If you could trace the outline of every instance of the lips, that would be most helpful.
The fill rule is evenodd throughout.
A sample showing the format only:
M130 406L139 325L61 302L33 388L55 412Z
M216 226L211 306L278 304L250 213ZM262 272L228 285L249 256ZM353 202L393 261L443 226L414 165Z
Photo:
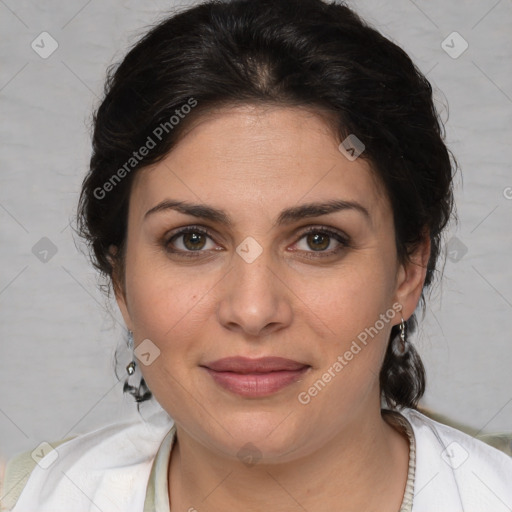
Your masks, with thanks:
M247 398L257 398L271 395L301 379L303 375L311 366L292 360L279 357L269 357L254 359L242 357L229 357L210 362L201 366L206 370L216 383L224 389Z

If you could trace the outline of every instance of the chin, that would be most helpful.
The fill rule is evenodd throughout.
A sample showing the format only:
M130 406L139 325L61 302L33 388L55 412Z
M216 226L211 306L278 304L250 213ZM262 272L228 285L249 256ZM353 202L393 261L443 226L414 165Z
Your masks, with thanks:
M201 432L202 441L219 454L244 461L243 459L269 463L269 464L280 463L292 460L303 454L299 447L307 444L307 436L303 425L297 424L296 415L290 414L290 409L281 407L274 412L262 407L257 411L223 414L222 426L218 425L208 432ZM255 463L249 461L248 465Z

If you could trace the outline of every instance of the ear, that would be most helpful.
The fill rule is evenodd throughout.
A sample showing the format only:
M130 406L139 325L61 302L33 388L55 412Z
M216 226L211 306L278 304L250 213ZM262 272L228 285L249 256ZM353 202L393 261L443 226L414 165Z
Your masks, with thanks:
M396 293L396 301L402 305L402 309L401 314L406 321L414 312L420 299L426 275L431 248L430 237L427 231L424 235L421 242L418 246L405 262L400 264L397 272Z
M125 324L128 329L133 331L133 326L127 304L125 287L121 274L118 260L115 259L118 249L114 244L109 247L109 253L107 257L112 266L112 284L116 300L117 303L123 317Z

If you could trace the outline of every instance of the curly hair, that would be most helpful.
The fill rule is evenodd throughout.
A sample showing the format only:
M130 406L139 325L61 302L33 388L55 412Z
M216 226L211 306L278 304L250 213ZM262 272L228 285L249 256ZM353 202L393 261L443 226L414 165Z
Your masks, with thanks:
M434 104L431 84L402 49L371 26L344 4L319 0L210 0L167 16L152 27L129 51L121 62L109 67L102 100L93 117L92 153L89 171L83 182L77 213L78 231L88 246L92 263L108 281L108 293L112 283L123 283L128 205L132 182L137 171L164 158L184 134L192 121L214 108L239 104L267 104L313 108L324 116L341 141L353 133L366 145L360 157L367 160L386 191L393 211L398 257L403 263L426 237L430 238L431 249L421 301L425 305L424 291L431 285L439 259L442 232L453 214L453 175L458 165L444 142L444 127ZM399 328L393 326L380 376L381 397L394 406L415 407L425 390L425 370L418 354L413 347L400 357L391 349ZM144 145L160 126L157 147L133 160L134 150ZM414 315L407 322L407 330L412 333L417 321ZM168 121L182 112L191 111L176 124ZM108 253L111 244L118 249L114 257Z

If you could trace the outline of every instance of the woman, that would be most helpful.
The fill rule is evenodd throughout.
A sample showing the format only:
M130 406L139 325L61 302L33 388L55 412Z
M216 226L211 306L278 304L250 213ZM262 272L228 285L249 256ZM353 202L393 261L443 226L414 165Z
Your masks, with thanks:
M80 233L91 245L93 265L110 280L134 350L125 388L140 402L154 396L164 411L145 421L108 427L45 447L29 459L21 457L6 469L14 490L8 505L15 511L175 511L265 510L270 503L278 511L499 511L512 509L512 460L503 453L452 428L434 422L415 409L426 387L423 365L409 338L415 327L415 311L436 272L441 235L452 213L452 177L455 166L444 143L430 84L401 49L368 26L347 7L315 0L206 2L163 21L134 46L117 68L109 72L105 97L96 114L90 170L83 185L78 215Z

